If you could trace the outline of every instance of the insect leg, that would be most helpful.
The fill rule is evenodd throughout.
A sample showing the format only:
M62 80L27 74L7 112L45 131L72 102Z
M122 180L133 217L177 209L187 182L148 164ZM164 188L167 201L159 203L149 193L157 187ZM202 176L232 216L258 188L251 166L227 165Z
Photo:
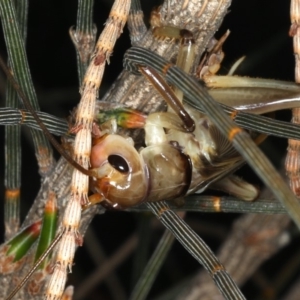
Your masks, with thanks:
M286 159L285 166L289 179L289 183L292 190L298 198L300 195L300 176L299 178L300 168L299 164L300 158L299 150L300 146L300 142L299 141L288 139L288 150ZM299 26L300 14L299 16L300 6L300 2L296 0L291 0L291 23L290 34L293 38L294 49L295 59L295 79L296 83L300 83L300 66L299 39L300 35ZM298 124L300 123L299 118L300 112L300 108L294 108L292 122Z

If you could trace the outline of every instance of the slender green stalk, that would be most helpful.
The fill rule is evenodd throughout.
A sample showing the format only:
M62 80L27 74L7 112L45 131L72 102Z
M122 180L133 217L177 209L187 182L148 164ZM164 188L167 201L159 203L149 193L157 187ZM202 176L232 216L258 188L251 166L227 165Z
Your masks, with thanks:
M28 251L33 244L37 239L40 233L41 227L41 220L39 220L26 228L12 239L12 240L8 242L9 248L6 254L12 256L13 258L13 262L20 260Z
M21 176L21 129L19 125L11 127L5 127L5 197L4 212L5 240L9 239L17 232L20 225L20 198ZM19 27L24 43L26 40L26 32L28 8L28 0L16 1L16 10ZM6 107L19 107L19 101L16 93L10 83L7 83L6 98Z
M5 128L5 193L4 214L5 236L5 240L8 240L17 232L20 225L20 198L21 176L21 149L20 130L20 126L10 126ZM9 93L10 88L7 89L7 96ZM12 99L10 95L8 99ZM11 100L10 103L12 105Z
M20 31L14 6L11 0L4 0L0 2L0 12L2 25L9 58L13 73L20 86L30 101L35 110L39 110L37 98L34 89L28 64L23 40ZM51 171L53 167L53 163L52 148L51 150L49 143L43 134L39 131L31 130L32 134L36 156L38 161L40 174L43 176Z
M55 236L56 228L57 228L58 212L55 193L51 191L49 191L48 200L45 205L43 221L41 232L37 248L35 255L35 263L47 249L49 247ZM49 258L44 260L40 267L42 269L46 268L49 262Z

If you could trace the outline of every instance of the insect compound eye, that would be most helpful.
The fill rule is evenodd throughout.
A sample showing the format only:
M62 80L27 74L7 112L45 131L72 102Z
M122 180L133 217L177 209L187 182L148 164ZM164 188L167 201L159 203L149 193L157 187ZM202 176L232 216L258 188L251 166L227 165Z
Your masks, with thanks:
M108 157L108 161L111 165L114 168L121 173L128 173L129 171L129 167L127 161L122 157L118 155L109 155Z

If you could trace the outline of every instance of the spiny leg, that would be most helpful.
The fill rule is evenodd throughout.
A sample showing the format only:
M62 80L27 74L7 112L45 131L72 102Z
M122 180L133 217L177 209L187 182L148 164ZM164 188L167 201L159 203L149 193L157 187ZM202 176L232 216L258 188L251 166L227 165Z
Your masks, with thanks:
M285 165L288 177L290 182L290 186L292 190L297 197L300 197L300 179L299 175L300 171L300 153L299 155L300 147L300 142L295 140L289 139L288 142L288 150ZM290 36L292 36L293 40L295 60L295 79L296 83L300 83L300 29L299 25L300 19L300 0L291 0L291 9L290 7L291 21ZM292 112L293 113L292 122L296 124L300 124L300 108L294 108Z
M254 78L234 76L218 76L212 75L204 77L204 81L210 95L219 103L241 110L255 114L261 114L270 112L299 106L300 98L300 90L299 85L291 82L258 78Z

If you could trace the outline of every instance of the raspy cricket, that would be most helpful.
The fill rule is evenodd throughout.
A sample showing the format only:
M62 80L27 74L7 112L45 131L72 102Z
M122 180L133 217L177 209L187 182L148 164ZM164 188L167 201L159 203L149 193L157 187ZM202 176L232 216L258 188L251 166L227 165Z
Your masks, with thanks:
M70 34L77 50L81 100L69 123L46 114L36 113L37 105L26 103L36 98L30 78L21 36L25 29L25 19L13 22L18 18L11 2L7 1L1 6L1 18L8 51L10 70L6 71L11 86L15 89L28 111L11 108L2 110L3 120L12 124L25 124L34 128L40 127L46 132L44 125L57 135L65 135L63 148L56 146L67 162L63 159L55 164L47 139L37 131L33 134L42 182L41 190L19 233L17 217L17 201L20 182L13 182L14 174L6 167L6 212L7 241L2 248L2 270L4 283L13 280L19 300L25 297L53 299L73 297L72 287L65 290L67 275L72 269L75 249L83 244L83 234L94 215L109 209L151 209L187 250L209 273L226 299L244 299L243 295L226 270L226 264L221 264L208 247L164 201L183 197L192 192L202 192L208 187L224 190L243 199L252 200L259 197L259 189L229 174L247 161L280 201L275 208L273 198L270 202L259 199L253 211L261 212L267 203L266 212L288 212L295 224L300 225L300 208L296 198L257 146L265 137L259 133L299 139L297 125L280 122L271 118L249 114L245 109L263 113L297 106L299 91L297 84L271 80L242 79L231 76L235 72L233 67L225 77L215 76L223 59L222 49L228 35L225 31L217 41L214 36L228 10L230 3L226 1L215 1L199 3L167 2L153 11L149 30L143 22L142 10L137 2L116 1L93 51L95 30L91 20L92 4L87 2L79 6L77 29L71 27ZM105 64L111 60L115 41L123 31L127 18L129 26L132 46L124 55L124 71L98 105L96 104ZM209 202L213 211L226 210L226 199L229 204L231 198L208 197L204 205L209 211ZM252 204L234 199L239 206L234 212L251 211ZM297 37L297 17L292 6L292 25L290 35ZM146 288L137 287L131 296L133 300L149 289L149 282ZM7 290L3 289L3 298L11 299L13 287L8 285ZM231 108L226 106L233 96L243 101ZM189 210L187 204L171 203L173 209ZM83 292L75 290L74 299L82 297ZM243 125L251 131L249 135L238 126ZM279 229L270 236L283 234ZM141 202L146 204L140 208L134 206ZM218 91L222 95L229 91L229 96L218 96ZM16 132L6 140L11 142ZM23 13L26 7L21 7L19 14ZM226 101L219 105L213 99L221 101ZM131 128L142 128L138 132ZM39 242L35 242L41 231ZM247 92L253 96L244 97ZM14 150L17 138L12 144ZM25 288L18 291L25 282ZM24 25L15 26L19 22ZM50 231L46 238L44 234Z

